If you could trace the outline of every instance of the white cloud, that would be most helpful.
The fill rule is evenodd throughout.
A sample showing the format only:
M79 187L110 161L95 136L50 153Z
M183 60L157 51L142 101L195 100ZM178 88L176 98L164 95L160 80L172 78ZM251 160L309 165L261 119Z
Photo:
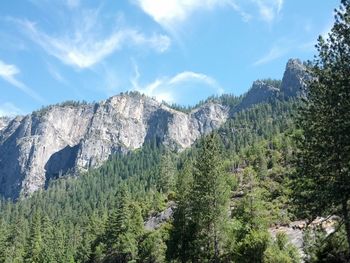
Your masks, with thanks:
M185 71L178 74L172 77L162 77L157 79L151 83L144 86L140 85L139 82L140 74L137 65L135 65L135 75L130 81L134 89L148 96L156 98L159 101L165 101L169 103L181 103L184 98L184 94L187 95L191 93L191 89L199 88L202 92L206 91L210 95L214 94L221 95L224 91L217 82L216 80L211 77L204 74L190 71Z
M44 49L49 54L55 57L64 63L81 69L91 67L98 63L116 51L121 49L126 46L133 46L133 45L151 48L159 52L163 52L167 50L171 43L169 37L155 34L149 37L133 29L126 28L117 30L106 36L102 36L96 32L98 26L95 27L98 17L95 13L90 16L86 16L82 19L84 23L80 24L70 32L63 35L50 35L38 29L35 23L28 21L17 20L26 34L36 43Z
M268 52L268 53L264 55L253 63L254 66L258 66L261 65L266 64L281 57L286 54L289 50L289 48L280 46L273 46Z
M9 102L5 102L5 103L0 104L0 117L5 116L12 117L17 115L21 115L24 114L23 111L13 104Z
M228 5L241 16L243 21L245 22L249 22L252 18L252 15L243 10L242 7L235 2L233 1L227 1Z
M210 10L218 6L224 6L230 3L234 9L238 12L239 6L232 0L166 0L168 1L160 0L135 0L141 9L150 16L158 23L164 27L168 29L173 29L177 23L185 22L191 14L197 10L202 9Z
M282 9L284 2L284 0L252 0L257 4L261 18L267 22L270 23L279 15Z
M206 0L166 0L168 1L160 0L134 0L140 8L147 14L152 17L155 21L168 30L173 31L177 24L183 23L185 21L196 11L201 10L210 10L217 7L221 7L225 6L230 7L242 17L243 21L247 22L251 20L253 16L244 10L247 9L251 11L254 7L257 7L261 18L267 22L271 23L280 13L283 7L284 0Z
M7 64L0 60L0 78L1 78L17 88L29 96L33 99L40 103L45 103L45 100L33 90L26 85L22 82L17 79L16 77L20 72L20 71L15 65Z

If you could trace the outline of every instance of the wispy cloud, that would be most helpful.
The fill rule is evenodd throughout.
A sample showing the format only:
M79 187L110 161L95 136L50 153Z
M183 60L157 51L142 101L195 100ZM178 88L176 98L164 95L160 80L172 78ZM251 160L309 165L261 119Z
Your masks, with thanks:
M0 60L0 78L1 78L15 87L29 96L33 99L40 103L45 103L45 100L33 90L30 88L25 84L16 78L16 77L20 72L20 71L15 65L7 64Z
M261 18L265 21L269 23L271 23L280 13L282 9L284 2L284 0L253 0L253 1L258 7Z
M280 45L276 46L278 45L274 46L264 55L253 63L254 66L259 66L265 64L266 64L283 56L288 53L289 49L289 47L287 47Z
M21 115L25 113L24 112L16 106L10 102L6 102L1 104L0 105L0 117L5 116L12 117L17 115Z
M64 34L58 35L49 34L39 29L35 23L27 20L14 20L20 26L26 35L34 42L43 48L49 54L55 57L65 64L73 66L82 69L91 67L103 60L115 52L125 47L131 47L135 46L151 48L160 53L165 51L171 46L171 40L167 35L155 34L147 36L137 30L124 27L113 31L107 35L102 35L98 31L98 11L86 14L81 19L85 23L76 23L72 30L67 30Z
M190 71L185 71L178 74L172 77L164 77L158 78L153 82L143 86L139 84L139 80L140 76L139 69L135 63L135 75L130 80L134 90L136 90L148 96L156 98L159 101L165 101L169 103L177 103L182 99L180 98L184 93L191 93L191 89L200 86L201 91L205 91L205 90L211 94L216 94L220 95L224 93L223 88L219 85L217 81L211 77L204 74Z
M160 0L134 0L140 8L154 20L168 30L173 31L176 26L186 21L195 11L202 10L211 10L217 7L230 7L241 16L244 22L248 22L252 19L253 15L244 10L251 10L257 8L261 18L270 24L280 13L283 7L284 0L206 0L166 0L168 1Z
M46 63L47 65L47 69L50 74L52 77L52 78L61 83L67 85L68 83L67 81L57 69L52 64L48 63Z
M252 18L252 15L245 11L243 9L237 2L231 1L227 1L227 4L243 18L241 19L245 22L249 22Z
M189 18L191 14L198 10L209 10L215 7L229 5L235 10L247 17L245 13L241 9L233 0L166 0L168 1L160 0L136 0L136 2L141 9L150 16L158 23L167 29L173 31L177 24L185 21Z

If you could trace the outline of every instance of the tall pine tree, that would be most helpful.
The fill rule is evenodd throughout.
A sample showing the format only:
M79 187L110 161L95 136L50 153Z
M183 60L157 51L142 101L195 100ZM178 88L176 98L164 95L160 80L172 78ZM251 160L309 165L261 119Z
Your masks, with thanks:
M191 220L192 246L190 245L192 261L197 262L219 262L222 248L222 242L224 234L224 226L228 213L228 186L225 174L222 168L220 153L220 142L217 135L213 133L205 137L202 142L202 145L195 163L193 175L193 185L189 195L189 219Z
M317 48L319 53L312 66L311 71L314 77L309 86L307 98L301 111L298 124L303 131L300 137L297 170L294 180L293 187L296 199L303 211L308 211L310 216L325 215L336 213L342 217L346 230L348 243L350 248L350 214L349 210L350 190L350 0L343 0L340 9L336 10L335 23L327 39L319 38Z

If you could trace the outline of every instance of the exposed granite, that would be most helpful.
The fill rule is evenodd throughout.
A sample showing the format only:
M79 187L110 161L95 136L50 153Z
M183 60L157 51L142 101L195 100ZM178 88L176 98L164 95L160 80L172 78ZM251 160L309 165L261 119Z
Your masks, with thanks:
M228 119L228 109L222 106L211 103L204 105L188 114L176 111L148 97L138 94L121 94L99 103L93 104L69 106L52 106L43 111L12 120L0 135L0 194L5 197L15 199L21 195L26 196L44 187L48 179L54 178L71 170L83 170L100 165L113 153L127 151L140 148L146 140L150 140L156 136L159 140L180 150L190 146L197 138L217 128Z

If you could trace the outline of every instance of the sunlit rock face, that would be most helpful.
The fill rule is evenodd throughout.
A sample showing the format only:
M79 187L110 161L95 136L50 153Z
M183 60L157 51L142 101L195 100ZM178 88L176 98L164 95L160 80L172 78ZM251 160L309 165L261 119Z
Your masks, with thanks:
M0 195L12 199L29 195L35 191L44 187L47 181L69 171L83 170L98 166L112 154L118 152L125 152L139 148L148 140L156 138L165 144L180 150L191 146L196 139L218 127L225 122L228 116L228 109L218 104L210 103L204 105L188 114L174 110L150 98L136 93L131 93L112 97L99 103L79 105L51 106L44 110L23 117L19 117L1 126L0 139Z

